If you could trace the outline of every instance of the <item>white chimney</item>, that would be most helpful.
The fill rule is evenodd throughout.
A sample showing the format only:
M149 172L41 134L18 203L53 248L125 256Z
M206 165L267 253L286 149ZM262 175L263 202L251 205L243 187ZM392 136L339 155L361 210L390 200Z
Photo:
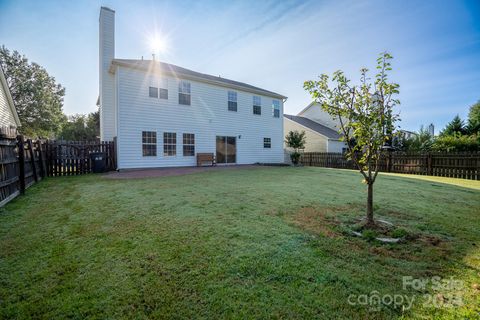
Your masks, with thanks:
M115 93L115 82L114 75L109 72L110 67L115 55L115 11L106 7L101 7L100 11L99 26L99 78L100 110L100 135L102 141L111 140L116 136Z

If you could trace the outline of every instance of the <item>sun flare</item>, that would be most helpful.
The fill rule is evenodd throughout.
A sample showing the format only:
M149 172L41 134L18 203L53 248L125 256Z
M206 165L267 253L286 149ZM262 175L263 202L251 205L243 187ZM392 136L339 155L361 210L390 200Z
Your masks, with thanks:
M148 41L150 50L155 54L166 53L168 50L168 41L166 37L158 36L160 35L156 35L151 37L150 37Z

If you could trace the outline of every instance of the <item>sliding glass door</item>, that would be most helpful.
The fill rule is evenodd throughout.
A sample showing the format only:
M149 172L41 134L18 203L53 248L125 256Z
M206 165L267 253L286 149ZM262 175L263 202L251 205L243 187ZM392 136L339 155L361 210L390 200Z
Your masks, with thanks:
M216 158L217 164L231 164L236 163L236 137L220 136L216 136Z

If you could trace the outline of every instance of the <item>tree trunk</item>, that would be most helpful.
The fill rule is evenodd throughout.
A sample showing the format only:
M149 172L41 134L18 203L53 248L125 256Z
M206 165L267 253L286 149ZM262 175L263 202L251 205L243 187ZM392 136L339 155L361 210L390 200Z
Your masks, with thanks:
M369 227L373 227L375 224L373 217L373 183L370 183L369 181L368 186L367 206L366 219L366 226Z

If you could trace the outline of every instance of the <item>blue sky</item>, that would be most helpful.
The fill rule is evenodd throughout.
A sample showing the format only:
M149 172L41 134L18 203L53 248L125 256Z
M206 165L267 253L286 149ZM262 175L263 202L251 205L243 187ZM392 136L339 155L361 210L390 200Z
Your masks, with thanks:
M98 18L100 6L108 6L116 11L116 58L151 57L152 50L147 38L156 33L168 39L169 50L160 54L160 60L202 72L245 82L286 95L285 113L295 114L310 102L310 98L302 87L304 81L342 68L354 82L360 77L358 71L363 65L372 69L378 53L387 50L394 55L392 79L401 84L400 100L401 128L417 130L421 124L435 123L437 131L457 114L466 118L468 106L480 99L480 0L474 1L437 0L433 1L196 1L12 1L0 0L0 44L23 53L31 60L43 65L66 89L64 110L68 114L94 112L98 89Z

